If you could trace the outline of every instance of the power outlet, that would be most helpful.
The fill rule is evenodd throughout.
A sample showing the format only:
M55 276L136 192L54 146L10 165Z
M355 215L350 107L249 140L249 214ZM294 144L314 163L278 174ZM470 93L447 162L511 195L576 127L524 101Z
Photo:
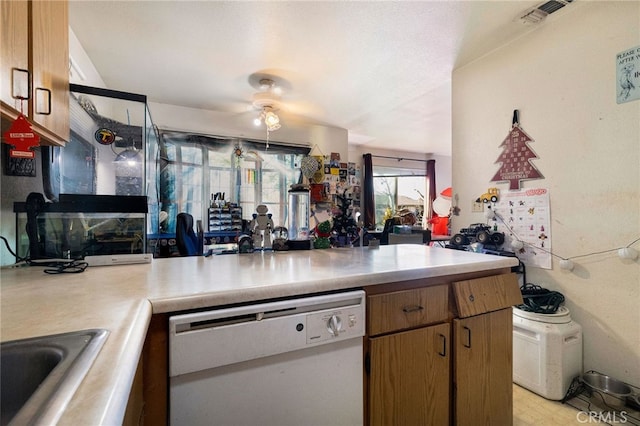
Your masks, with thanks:
M472 204L472 212L475 212L480 213L484 211L484 203L480 202L475 202L475 200Z

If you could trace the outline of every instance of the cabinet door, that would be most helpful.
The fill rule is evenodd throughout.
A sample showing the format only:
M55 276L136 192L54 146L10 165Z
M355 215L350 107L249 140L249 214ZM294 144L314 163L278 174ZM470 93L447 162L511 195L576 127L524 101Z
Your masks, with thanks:
M370 339L369 408L369 424L374 425L449 425L450 371L450 346L449 342L450 324L446 323L412 330Z
M68 31L68 1L31 1L31 23L32 39L31 54L33 75L31 117L33 121L39 124L51 134L43 134L47 139L55 139L56 136L64 141L68 141L69 135L69 64Z
M511 425L513 421L512 382L512 309L508 308L493 312L461 319L454 320L454 386L455 424L460 425L488 425L492 426Z
M20 111L20 102L13 97L28 97L29 91L29 81L30 77L26 71L29 65L28 60L28 33L29 29L28 12L28 3L24 1L0 0L1 15L0 36L1 51L0 62L0 100L16 112ZM23 104L23 114L28 115L26 100Z

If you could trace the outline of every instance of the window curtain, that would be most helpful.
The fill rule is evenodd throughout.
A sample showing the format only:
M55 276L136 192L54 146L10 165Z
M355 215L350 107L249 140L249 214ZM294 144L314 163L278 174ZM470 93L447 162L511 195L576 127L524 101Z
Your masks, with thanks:
M372 155L369 153L363 155L364 168L363 189L364 219L364 224L367 229L375 229L375 200L374 191L373 174Z
M434 158L427 161L426 166L426 174L428 194L427 199L427 204L425 214L425 218L428 220L432 219L433 215L433 202L437 196L436 191L435 163Z

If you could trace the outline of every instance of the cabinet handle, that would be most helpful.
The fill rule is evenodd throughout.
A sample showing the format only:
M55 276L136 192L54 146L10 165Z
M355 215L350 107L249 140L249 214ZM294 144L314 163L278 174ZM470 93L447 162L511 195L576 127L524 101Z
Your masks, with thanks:
M415 312L419 311L424 310L424 307L419 305L415 305L411 306L407 306L402 309L404 313L408 313Z
M442 339L442 350L438 352L439 355L443 357L446 357L446 336L442 335L444 334L439 334L439 335Z
M471 331L468 327L464 326L463 329L466 330L467 334L467 343L463 343L463 346L467 348L471 348Z
M30 98L31 90L31 83L30 72L25 69L16 68L12 68L12 90L11 94L12 98L20 100L27 100ZM26 86L26 91L21 90Z
M44 88L35 88L35 113L42 115L51 115L51 90ZM39 108L40 105L38 93L43 93L46 97L46 102L47 108L45 111L41 111Z

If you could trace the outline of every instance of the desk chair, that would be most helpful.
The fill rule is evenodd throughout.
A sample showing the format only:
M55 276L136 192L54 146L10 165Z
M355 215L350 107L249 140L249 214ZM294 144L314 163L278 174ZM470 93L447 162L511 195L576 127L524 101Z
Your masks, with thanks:
M177 215L176 230L176 245L181 256L191 256L198 255L198 239L193 228L194 221L193 220L193 216L187 213L180 213Z

